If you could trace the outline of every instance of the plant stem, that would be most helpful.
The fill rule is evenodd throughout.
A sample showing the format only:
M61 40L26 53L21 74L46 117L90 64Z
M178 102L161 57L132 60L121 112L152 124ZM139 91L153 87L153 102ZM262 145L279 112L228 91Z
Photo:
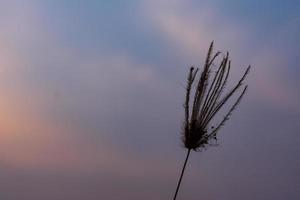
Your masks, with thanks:
M179 190L179 189L183 176L186 166L190 153L191 149L188 149L185 161L182 169L180 178L178 182L175 194L173 200L176 200L177 194Z

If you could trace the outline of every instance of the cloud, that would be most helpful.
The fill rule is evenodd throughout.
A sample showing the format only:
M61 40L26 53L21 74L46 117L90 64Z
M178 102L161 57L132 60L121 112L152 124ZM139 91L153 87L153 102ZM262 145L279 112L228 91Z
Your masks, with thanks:
M262 42L260 36L256 35L257 30L252 26L245 24L240 24L234 23L225 17L216 5L203 4L200 10L198 6L196 11L188 4L178 0L169 2L153 1L144 3L142 7L144 17L169 44L175 44L178 54L192 60L199 62L199 57L201 54L203 60L210 41L215 40L215 48L223 50L229 50L233 62L232 75L233 79L238 79L243 70L248 64L252 64L252 68L249 79L251 94L258 103L267 103L272 106L284 109L289 108L295 108L299 111L299 94L294 85L288 84L289 70L285 67L289 59L289 55L285 54L277 47L269 43L276 43L279 34L281 38L287 38L289 33L281 30L291 30L291 22L288 22L278 29L274 30L274 34L268 37L268 42Z
M224 47L228 48L231 46L243 41L247 37L248 33L247 32L249 28L241 24L234 24L221 14L218 7L206 4L201 5L201 9L194 9L191 5L181 1L171 1L167 3L165 2L155 0L150 2L146 1L141 7L146 21L153 25L156 29L164 38L166 40L177 45L178 51L182 54L189 57L198 57L205 54L210 41L215 40L219 47L224 48Z
M69 171L96 171L112 173L117 172L140 176L147 170L157 176L161 173L171 173L168 166L157 168L150 167L152 161L140 160L139 155L132 156L114 143L108 134L112 131L106 127L105 123L114 123L115 114L111 111L119 112L121 117L125 117L129 112L138 112L143 113L142 108L148 107L143 102L137 103L136 98L152 90L155 96L165 93L170 87L153 67L144 63L138 62L127 54L119 55L115 54L102 56L96 56L61 45L58 38L49 34L39 20L41 14L29 5L22 10L23 16L15 15L19 10L19 5L9 5L7 9L13 11L6 14L7 25L0 27L1 32L0 39L1 44L0 51L0 80L1 84L0 115L0 148L1 162L12 167L21 169ZM99 120L103 127L98 126ZM121 122L119 126L127 122ZM136 111L135 108L141 108Z

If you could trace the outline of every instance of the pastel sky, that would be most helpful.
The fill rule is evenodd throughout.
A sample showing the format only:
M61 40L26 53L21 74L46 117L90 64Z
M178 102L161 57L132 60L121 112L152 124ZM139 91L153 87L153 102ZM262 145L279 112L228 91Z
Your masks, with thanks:
M189 66L202 66L208 46L213 39L216 50L229 51L232 62L232 79L236 80L250 63L252 68L247 81L249 89L238 109L220 132L218 147L212 147L203 152L192 153L178 198L189 200L203 199L208 200L267 200L300 199L300 158L300 78L299 54L300 50L300 2L291 0L282 1L274 0L229 1L163 0L116 0L112 1L96 0L81 1L77 0L0 0L0 199L7 200L97 200L141 199L148 200L163 200L172 198L186 151L180 141L186 78Z

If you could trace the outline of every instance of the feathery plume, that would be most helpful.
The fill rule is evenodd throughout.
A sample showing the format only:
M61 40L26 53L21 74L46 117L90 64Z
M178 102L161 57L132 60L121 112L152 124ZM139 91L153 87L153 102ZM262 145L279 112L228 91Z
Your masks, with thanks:
M228 51L226 54L221 60L216 72L211 74L215 59L222 53L218 52L213 55L213 42L211 42L206 58L204 66L196 86L195 92L192 105L190 106L192 86L195 84L195 80L199 70L198 68L191 67L188 76L187 81L186 94L184 106L185 112L182 140L187 151L186 157L179 181L176 190L173 200L176 199L179 188L191 150L200 151L213 144L211 141L217 141L217 133L229 118L232 113L237 107L247 90L247 84L242 90L222 120L210 129L208 128L217 114L221 109L239 90L243 85L246 77L250 70L250 66L248 66L242 77L232 89L224 95L223 95L226 84L229 77L231 67L231 63Z

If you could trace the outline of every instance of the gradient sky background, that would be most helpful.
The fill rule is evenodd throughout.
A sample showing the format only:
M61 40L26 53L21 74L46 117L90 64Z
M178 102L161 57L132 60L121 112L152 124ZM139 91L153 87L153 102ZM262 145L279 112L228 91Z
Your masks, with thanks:
M247 94L238 109L220 132L219 147L212 147L202 153L192 153L178 199L204 200L265 200L300 199L300 158L300 78L299 56L300 48L300 1L254 0L248 1L144 0L112 1L90 0L0 0L0 200L83 200L111 200L126 199L161 200L170 199L173 195L186 151L180 142L180 133L183 116L184 89L188 68L192 65L201 66L210 41L215 40L215 49L230 52L233 66L232 78L236 80L248 64L254 66L247 80L250 86Z

